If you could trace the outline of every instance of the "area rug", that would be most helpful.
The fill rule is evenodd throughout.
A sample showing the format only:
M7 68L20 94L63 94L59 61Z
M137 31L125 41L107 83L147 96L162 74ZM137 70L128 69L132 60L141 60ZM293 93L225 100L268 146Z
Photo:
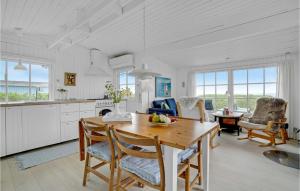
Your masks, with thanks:
M284 151L274 150L271 150L263 152L264 156L275 162L280 164L286 166L298 169L300 169L299 160L299 154L295 153L288 152Z
M15 158L17 162L20 169L22 170L45 163L57 159L71 155L79 151L79 145L78 141L73 141L65 143L64 143L35 150L29 151L25 153L21 153L21 154L15 156Z

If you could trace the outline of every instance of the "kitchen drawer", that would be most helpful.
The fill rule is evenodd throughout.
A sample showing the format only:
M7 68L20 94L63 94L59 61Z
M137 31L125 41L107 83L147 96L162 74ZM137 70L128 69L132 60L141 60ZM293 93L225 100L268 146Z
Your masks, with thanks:
M80 118L86 118L91 117L95 117L95 110L91 110L89 111L80 111Z
M86 111L95 110L95 107L96 103L94 102L90 102L86 103L80 103L80 111Z
M72 122L61 122L61 141L66 141L74 139L77 139L79 136L79 134L78 121L74 121Z
M61 104L61 112L74 112L79 111L79 103L72 103L68 104Z
M65 113L61 113L61 121L65 122L74 121L79 121L79 112L63 112Z

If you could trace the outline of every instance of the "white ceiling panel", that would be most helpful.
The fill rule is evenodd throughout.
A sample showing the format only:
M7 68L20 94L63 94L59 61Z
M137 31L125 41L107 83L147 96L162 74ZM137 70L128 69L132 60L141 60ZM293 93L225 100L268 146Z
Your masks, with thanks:
M242 57L259 56L260 52L255 49L259 46L264 47L266 54L271 54L296 48L288 37L282 37L278 31L285 31L284 28L289 28L299 25L299 18L291 13L299 13L299 0L293 0L145 0L145 35L147 51L157 49L152 53L178 67L188 55L188 62L193 65L197 63L209 63L221 60L230 55L238 54ZM60 36L64 32L64 28L74 25L78 19L78 12L83 14L105 0L1 0L1 30L7 33L12 33L15 27L21 27L27 35L47 36L50 40L49 44ZM143 6L139 6L130 13L122 15L91 34L85 36L88 38L78 43L88 48L97 48L110 55L115 55L127 52L136 53L144 50L143 41L144 37ZM270 20L281 15L293 15L288 17L282 17L280 22L273 19L272 31L265 27L263 22L271 22ZM243 33L243 39L238 32L233 30L239 26L251 26L248 35ZM222 35L231 30L232 36L237 36L233 39L222 42ZM123 7L134 0L114 0ZM186 44L179 49L174 48L177 43ZM199 48L197 45L198 41L194 43L183 43L199 39ZM295 34L289 31L284 35L291 35L292 40ZM212 43L213 39L211 34L215 34L216 43ZM230 43L234 43L236 48L230 47ZM259 21L260 25L252 24ZM267 43L262 45L261 41Z

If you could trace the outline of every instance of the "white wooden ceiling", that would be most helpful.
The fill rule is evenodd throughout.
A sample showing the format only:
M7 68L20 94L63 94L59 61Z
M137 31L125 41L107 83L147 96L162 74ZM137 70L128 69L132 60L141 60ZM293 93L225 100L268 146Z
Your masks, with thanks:
M266 46L265 50L271 49L268 54L273 54L282 51L291 51L287 47L293 47L293 51L298 48L291 44L291 39L297 38L295 27L299 26L299 9L298 0L146 0L145 7L145 29L146 49L167 62L177 66L184 65L183 60L189 60L191 65L203 62L207 63L214 62L229 56L235 58L234 54L243 55L238 57L260 56L258 53L246 53L241 50L259 49ZM1 0L1 23L3 32L13 32L15 27L21 27L25 33L33 35L44 35L51 39L55 37L61 33L63 26L68 26L75 22L78 11L87 10L101 0ZM90 48L97 48L110 55L115 55L126 52L139 52L144 50L143 40L144 36L143 29L143 6L118 18L89 36L86 40L81 41L80 45ZM265 41L271 43L273 47L269 45L261 46L262 39L269 39ZM133 0L120 0L121 6ZM281 43L273 44L274 39L280 39ZM232 42L238 47L234 50ZM246 27L243 33L239 31ZM290 38L284 37L286 35L291 36ZM265 22L267 27L263 28Z

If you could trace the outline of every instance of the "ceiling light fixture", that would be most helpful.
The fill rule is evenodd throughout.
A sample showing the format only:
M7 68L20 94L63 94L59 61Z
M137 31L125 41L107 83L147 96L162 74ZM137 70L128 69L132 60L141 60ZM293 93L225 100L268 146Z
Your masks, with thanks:
M18 49L18 54L19 58L18 63L19 64L15 65L14 70L26 71L27 69L27 67L22 64L20 49L20 40L23 35L22 30L22 28L20 27L15 27L15 30L18 37L18 45L17 43Z

